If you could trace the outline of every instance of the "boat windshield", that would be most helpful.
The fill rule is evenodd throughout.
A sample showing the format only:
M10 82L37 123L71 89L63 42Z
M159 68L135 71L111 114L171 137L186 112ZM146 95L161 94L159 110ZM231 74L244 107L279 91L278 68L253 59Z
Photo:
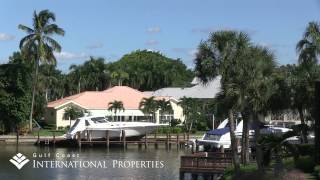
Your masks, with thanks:
M221 135L213 135L207 134L204 139L205 140L210 140L219 141L221 137Z
M72 132L79 123L80 121L80 119L77 119L70 129L69 131Z
M109 122L103 117L94 117L96 118L91 118L92 121L97 124L98 123L104 123Z

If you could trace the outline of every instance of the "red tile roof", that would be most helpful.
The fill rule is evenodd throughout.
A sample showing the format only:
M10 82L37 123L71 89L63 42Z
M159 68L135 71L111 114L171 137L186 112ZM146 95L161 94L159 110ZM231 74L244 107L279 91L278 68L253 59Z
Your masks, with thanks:
M109 103L115 101L113 100L122 101L125 109L139 109L139 104L142 99L146 97L146 98L151 97L139 91L129 87L125 86L116 86L111 88L104 91L87 91L74 95L60 99L56 101L50 102L48 103L47 107L56 108L64 104L66 104L70 102L73 102L87 109L107 109Z

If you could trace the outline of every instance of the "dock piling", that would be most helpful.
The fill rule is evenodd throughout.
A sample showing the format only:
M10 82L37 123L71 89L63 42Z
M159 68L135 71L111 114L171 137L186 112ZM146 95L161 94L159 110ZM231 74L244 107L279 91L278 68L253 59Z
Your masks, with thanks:
M110 141L109 132L107 129L106 134L106 143L107 149L109 149Z
M145 149L147 149L147 133L145 133L145 138L144 141L145 139L144 145L145 143Z
M123 147L125 150L127 145L126 142L126 135L125 130L122 130L122 139L123 143Z
M77 137L78 147L81 148L81 134L80 133L82 132L77 132L76 137Z

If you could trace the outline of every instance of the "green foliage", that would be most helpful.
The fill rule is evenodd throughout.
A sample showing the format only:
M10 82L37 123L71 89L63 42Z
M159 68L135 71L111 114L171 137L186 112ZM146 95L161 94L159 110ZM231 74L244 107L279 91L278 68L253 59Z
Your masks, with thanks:
M318 165L314 167L314 173L318 180L319 178L320 180L320 165Z
M191 70L187 70L187 67L178 59L176 60L166 57L158 52L153 52L145 50L138 50L131 53L124 55L120 60L110 64L110 72L124 72L129 75L122 79L122 84L138 89L143 91L154 90L165 87L172 86L187 86L194 76Z
M155 118L155 113L158 109L159 108L158 105L158 101L154 99L156 98L153 96L149 98L143 98L139 104L139 109L145 113L147 114L151 114L153 119Z
M296 146L298 150L299 155L304 156L312 156L314 154L315 150L314 145L312 144L296 144Z
M306 173L312 173L314 170L315 164L314 160L312 156L300 156L295 162L295 167L301 170Z
M30 83L29 78L30 80L30 74L28 70L24 65L16 64L6 64L4 65L0 65L0 80L1 84L0 91L1 92L0 97L0 120L5 126L7 132L13 128L17 127L24 125L24 123L28 118L30 103Z
M64 111L64 119L67 119L74 120L78 118L83 116L84 115L84 111L74 106L71 106L67 107Z
M109 103L108 105L108 107L109 105L108 110L114 112L116 119L117 117L117 112L123 111L125 110L123 104L123 102L121 101L115 101L117 100L114 101Z
M170 133L175 134L184 132L182 128L180 127L161 127L157 129L157 133L161 134L165 134Z
M181 123L181 120L179 119L172 119L170 122L170 126L173 127L175 127Z

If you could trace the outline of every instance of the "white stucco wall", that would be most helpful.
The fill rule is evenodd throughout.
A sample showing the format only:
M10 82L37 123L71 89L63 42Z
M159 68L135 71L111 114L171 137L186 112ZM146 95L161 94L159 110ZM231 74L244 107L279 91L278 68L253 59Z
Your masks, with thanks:
M71 104L69 103L56 109L52 108L47 108L45 118L47 122L55 123L57 129L60 127L66 127L70 125L70 121L67 119L66 121L63 117L65 112L65 109L71 105L81 109L83 109L75 104ZM183 122L185 118L183 114L183 109L178 105L176 101L172 100L170 101L171 105L174 112L173 115L174 119L179 119ZM141 110L137 109L125 109L127 110L117 112L116 116L147 116ZM115 113L106 109L86 109L91 115L102 116L113 116L116 114ZM156 122L159 122L159 112L157 112L156 115ZM75 121L71 119L71 127Z

